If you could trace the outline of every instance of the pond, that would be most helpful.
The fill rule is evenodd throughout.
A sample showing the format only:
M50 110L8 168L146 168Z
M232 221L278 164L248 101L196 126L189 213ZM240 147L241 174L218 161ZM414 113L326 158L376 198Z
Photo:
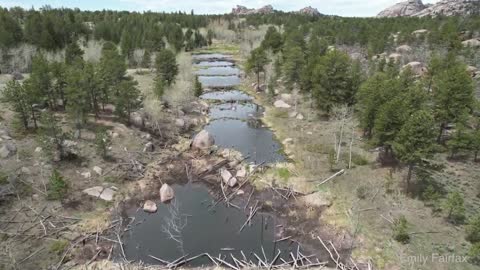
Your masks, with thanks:
M240 70L237 68L233 67L229 67L215 66L217 67L213 67L205 68L201 69L196 72L197 75L206 76L223 76L240 75Z
M279 232L283 229L277 225L276 218L272 215L262 213L255 215L250 226L246 226L240 233L240 229L247 219L246 212L219 204L212 208L212 204L215 200L209 192L208 188L202 185L187 184L173 186L175 193L175 201L169 204L163 204L157 201L158 211L153 214L147 214L143 210L129 209L125 214L129 217L134 217L136 225L123 235L124 248L126 256L129 260L141 261L150 264L156 264L160 262L149 256L157 257L170 262L186 254L190 257L204 253L217 257L221 254L227 256L226 260L231 261L230 253L237 258L242 258L241 250L246 255L247 259L256 261L252 252L263 257L262 249L270 262L279 250L287 260L289 252L297 249L297 242L288 241L274 242L282 237ZM189 266L211 265L211 261L206 256L190 262ZM248 196L250 191L246 190L244 196Z
M202 84L203 87L208 88L228 88L238 86L241 82L239 76L235 75L231 76L199 76L199 80Z

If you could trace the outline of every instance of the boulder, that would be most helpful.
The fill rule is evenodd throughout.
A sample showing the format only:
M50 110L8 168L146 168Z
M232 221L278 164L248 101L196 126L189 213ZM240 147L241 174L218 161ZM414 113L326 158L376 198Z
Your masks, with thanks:
M0 157L4 159L8 158L16 154L17 150L15 144L8 142L7 141L0 149Z
M332 201L329 199L330 195L328 194L324 194L321 192L317 192L312 194L304 196L300 199L307 205L317 207L329 207L332 205Z
M237 191L236 195L239 195L240 196L244 194L245 192L241 189Z
M153 152L155 148L153 143L151 142L147 142L144 147L143 152Z
M86 172L81 173L82 176L87 179L90 178L91 178L91 172L90 171L86 171Z
M180 128L184 128L185 126L185 120L180 118L179 118L175 120L175 126L176 126Z
M412 32L412 35L415 35L417 37L427 34L428 34L429 31L426 29L418 29L420 30L416 30Z
M19 73L21 72L15 71L12 74L12 79L17 81L19 80L23 80L24 78L23 74Z
M473 78L474 77L475 77L478 71L478 69L476 67L472 66L467 66L467 70Z
M280 95L280 99L285 102L291 102L292 100L292 96L293 95L284 93Z
M296 117L297 120L304 120L304 118L303 114L299 113Z
M246 166L241 166L241 167L238 171L237 169L236 176L238 178L245 178L247 175L247 171L245 167Z
M31 170L30 169L26 167L22 167L21 169L21 173L25 175L29 175L31 174Z
M83 190L83 193L93 197L99 198L105 201L112 201L114 196L116 192L113 188L105 188L101 186L97 186Z
M291 106L284 101L282 100L278 100L274 102L274 107L279 108L291 108Z
M93 168L93 172L94 171L100 176L102 175L103 171L103 169L102 168L98 166L94 166Z
M174 190L166 183L162 185L160 189L160 199L162 203L165 203L171 201L174 197Z
M479 4L477 0L441 0L429 6L415 14L411 15L417 17L423 17L430 16L434 17L439 16L465 16L474 15L478 14Z
M402 45L398 47L397 46L396 51L397 53L404 54L412 52L412 48L408 45Z
M98 198L101 194L104 189L102 186L97 186L83 190L83 194L84 193L90 196L96 197Z
M421 76L425 75L428 71L427 68L424 63L418 62L410 62L402 67L402 70L404 70L409 67L416 76Z
M153 213L157 212L157 207L156 203L150 200L149 200L145 201L145 202L143 206L143 210L148 213Z
M40 147L36 147L34 151L35 153L39 153L42 152L43 149Z
M398 53L393 53L389 55L388 58L389 61L393 61L395 63L401 62L400 61L402 57L402 55Z
M105 188L102 192L99 198L105 201L112 201L114 196L116 192L114 189L110 188Z
M207 150L209 149L214 145L215 141L213 137L208 131L204 130L202 130L195 136L192 142L192 149Z
M463 46L468 47L476 47L474 48L480 47L480 40L478 39L472 39L464 41L462 43Z
M298 116L298 112L294 111L292 111L288 113L289 118L296 118Z
M237 183L238 182L235 176L234 178L233 176L227 169L223 168L222 169L220 173L221 173L222 181L227 185L230 187L234 187Z

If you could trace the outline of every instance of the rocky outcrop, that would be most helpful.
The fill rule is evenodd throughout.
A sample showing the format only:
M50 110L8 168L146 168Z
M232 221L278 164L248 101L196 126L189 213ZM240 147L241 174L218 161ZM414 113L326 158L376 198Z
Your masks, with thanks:
M377 15L377 17L389 17L410 16L421 17L430 16L434 17L439 15L444 16L461 16L476 15L480 13L480 1L476 0L443 0L431 5L425 5L419 0L409 0L407 1L398 3L384 10Z
M262 7L258 9L251 9L244 6L238 5L234 8L233 7L231 14L236 15L242 15L261 14L269 14L274 12L275 11L271 5L267 5Z
M412 16L425 9L426 7L422 2L421 0L409 0L407 1L398 3L380 12L377 16L378 17L393 17L408 16Z
M480 40L478 39L468 39L470 40L466 40L462 42L462 45L466 47L480 47Z
M83 190L83 193L87 194L87 195L101 199L105 201L112 201L116 193L116 192L113 187L111 188L105 188L101 186L97 186Z
M425 75L428 71L426 66L424 63L420 62L410 62L402 67L402 70L404 70L408 68L410 68L414 75L415 74L417 76L421 76Z
M319 16L323 15L318 11L319 10L310 6L308 6L298 11L297 13L312 16Z
M414 16L419 17L432 16L432 17L441 15L442 16L457 16L455 15L465 16L479 14L480 1L476 0L444 0L424 9L413 15Z

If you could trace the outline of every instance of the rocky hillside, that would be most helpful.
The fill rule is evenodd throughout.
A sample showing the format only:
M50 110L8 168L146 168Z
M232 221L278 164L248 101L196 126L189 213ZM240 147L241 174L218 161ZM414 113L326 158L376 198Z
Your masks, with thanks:
M479 14L480 8L480 1L476 0L443 0L415 14L414 16L422 17L425 16L434 16L438 15L451 16L459 15L463 16L468 15Z
M258 9L251 9L244 6L238 5L234 8L233 8L231 13L235 15L241 15L260 14L269 14L274 12L275 11L271 5L267 5Z
M392 17L407 16L411 16L427 8L422 2L421 0L409 0L407 1L398 3L384 10L377 15L377 17Z
M309 6L307 7L306 7L298 11L298 13L312 16L318 16L323 15L318 11L319 10L310 6Z
M240 15L261 14L268 14L272 13L276 11L272 6L273 5L267 5L262 7L258 9L248 8L244 6L238 5L234 8L233 7L231 14L236 15ZM296 12L296 13L301 14L303 14L313 16L318 16L322 15L318 10L318 9L308 6Z
M398 3L384 10L377 15L377 17L387 17L410 16L422 17L427 16L436 16L440 15L447 16L453 16L457 15L464 16L468 15L479 14L480 8L480 0L444 0L440 1L435 4L431 5L424 5L421 0L409 0L407 1Z

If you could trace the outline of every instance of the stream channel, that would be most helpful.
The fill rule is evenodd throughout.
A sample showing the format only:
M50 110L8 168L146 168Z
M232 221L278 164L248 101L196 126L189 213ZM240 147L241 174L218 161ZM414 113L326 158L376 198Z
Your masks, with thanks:
M184 255L191 257L205 252L216 257L221 256L226 261L233 263L231 255L240 259L245 255L247 259L257 262L254 253L271 261L280 250L282 255L278 257L290 261L289 253L297 250L298 243L290 240L275 242L284 236L282 226L277 225L277 217L272 213L263 212L254 216L250 226L246 226L240 233L241 226L247 219L249 208L243 209L228 208L223 202L212 207L216 199L206 185L189 183L184 185L173 185L175 200L169 204L163 204L157 200L158 211L154 214L149 214L137 209L127 210L127 215L140 223L124 234L123 238L125 255L128 260L141 261L148 264L160 264L153 256L170 262ZM236 89L241 82L241 72L231 56L220 54L201 54L193 56L196 73L204 88L204 94L200 97L211 102L210 121L204 128L215 137L215 144L223 148L232 148L241 152L248 162L256 164L269 164L285 160L284 155L280 152L281 146L269 129L263 126L260 120L264 110L254 102L252 97ZM213 265L208 257L204 256L189 262L187 266ZM248 197L251 187L249 187L243 196Z

